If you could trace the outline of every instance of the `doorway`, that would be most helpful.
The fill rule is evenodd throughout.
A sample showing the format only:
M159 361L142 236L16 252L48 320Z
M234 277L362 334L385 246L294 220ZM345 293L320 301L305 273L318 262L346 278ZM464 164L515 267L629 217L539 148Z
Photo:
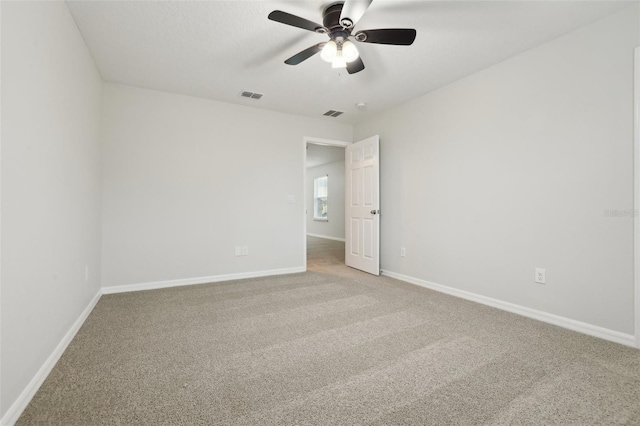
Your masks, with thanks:
M345 148L352 143L309 137L304 137L303 159L303 180L304 184L303 199L304 226L303 230L304 262L305 269L339 264L344 266L345 222L344 216L345 212Z

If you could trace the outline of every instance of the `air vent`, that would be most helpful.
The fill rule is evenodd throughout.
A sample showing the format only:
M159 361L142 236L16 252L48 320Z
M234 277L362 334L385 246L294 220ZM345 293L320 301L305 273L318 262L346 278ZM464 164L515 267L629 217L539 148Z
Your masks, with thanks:
M329 110L323 114L324 116L337 117L345 112L340 111L330 110Z
M241 97L249 98L257 100L261 98L263 95L264 94L254 92L246 91L242 90L240 94Z

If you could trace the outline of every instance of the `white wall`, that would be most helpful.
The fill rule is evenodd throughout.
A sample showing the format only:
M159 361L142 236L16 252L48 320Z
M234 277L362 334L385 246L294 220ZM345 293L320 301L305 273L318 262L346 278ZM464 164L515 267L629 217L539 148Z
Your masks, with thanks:
M104 85L103 213L103 286L113 286L303 267L303 202L304 136L343 140L352 140L352 126L197 98L111 84ZM234 246L249 246L249 256L234 257ZM287 195L295 195L295 204L287 204Z
M307 233L342 239L345 239L345 221L344 217L345 205L345 164L344 160L338 161L310 168L307 168L306 208L307 212ZM329 175L328 182L329 186L328 191L328 221L320 221L314 220L314 179L318 177Z
M628 334L633 334L633 217L607 217L604 211L633 209L633 49L638 43L638 11L632 7L356 125L354 132L355 141L377 133L381 136L382 269L536 309ZM547 268L547 285L534 284L534 267ZM399 256L400 246L407 247L406 259Z
M101 80L86 46L64 2L2 2L2 210L2 226L1 377L1 411L4 415L100 289L100 171L99 148L101 117ZM89 265L89 280L85 281L85 265Z

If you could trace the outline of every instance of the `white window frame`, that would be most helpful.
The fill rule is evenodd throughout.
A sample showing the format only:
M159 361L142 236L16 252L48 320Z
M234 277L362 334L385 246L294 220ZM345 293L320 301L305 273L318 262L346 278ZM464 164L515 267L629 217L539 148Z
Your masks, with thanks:
M314 194L313 221L321 221L328 222L329 219L328 214L328 175L324 176L321 176L314 178ZM325 198L326 216L322 217L323 216L317 216L318 208L318 199L320 198ZM326 195L323 197L318 197L318 182L321 178L326 180Z

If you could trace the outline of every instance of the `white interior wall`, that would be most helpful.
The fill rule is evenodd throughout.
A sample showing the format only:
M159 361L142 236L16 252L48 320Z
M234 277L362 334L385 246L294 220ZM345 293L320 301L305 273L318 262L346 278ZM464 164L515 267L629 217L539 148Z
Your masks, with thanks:
M103 285L107 287L134 284L296 268L303 268L303 186L304 136L342 140L352 140L352 126L321 119L315 119L196 98L105 83L104 90L103 208ZM247 246L250 255L235 257L234 246ZM295 204L287 204L289 194L295 197Z
M633 335L633 217L607 215L607 211L628 212L633 206L633 50L639 41L636 5L403 105L355 126L355 141L376 133L381 137L382 269ZM533 283L535 267L547 268L547 285ZM399 256L400 246L407 247L406 259Z
M626 211L631 205L631 47L638 43L637 11L629 9L356 126L357 139L380 132L383 146L383 268L525 305L628 333L632 330L631 218L603 216L605 210ZM300 250L301 138L306 135L351 140L350 126L168 94L107 84L104 164L109 168L103 182L109 200L104 225L108 285L302 265L295 253ZM64 3L2 3L2 276L2 376L0 413L2 417L100 287L100 78ZM534 265L548 268L548 285L540 286L531 283ZM267 253L274 236L284 239L282 256ZM250 257L232 258L232 245L250 245ZM397 257L400 245L408 247L407 259ZM296 196L296 205L283 205L288 194ZM89 280L84 280L85 265L89 265Z
M343 160L321 165L316 167L307 168L306 191L307 233L341 239L345 239L345 221L344 217L345 205L345 162ZM328 221L320 221L314 220L314 178L329 175L328 184Z
M64 2L3 2L1 27L2 35L2 157L1 161L2 203L1 211L2 223L1 377L1 415L5 415L100 289L100 164L99 155L101 116L101 77ZM89 266L89 277L85 280L85 266Z

